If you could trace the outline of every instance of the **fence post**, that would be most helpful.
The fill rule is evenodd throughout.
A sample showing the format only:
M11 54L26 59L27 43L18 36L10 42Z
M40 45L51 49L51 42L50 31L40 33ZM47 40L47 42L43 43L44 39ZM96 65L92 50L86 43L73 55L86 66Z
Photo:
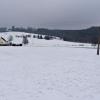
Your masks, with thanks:
M97 51L97 55L99 55L100 43L100 39L98 39Z

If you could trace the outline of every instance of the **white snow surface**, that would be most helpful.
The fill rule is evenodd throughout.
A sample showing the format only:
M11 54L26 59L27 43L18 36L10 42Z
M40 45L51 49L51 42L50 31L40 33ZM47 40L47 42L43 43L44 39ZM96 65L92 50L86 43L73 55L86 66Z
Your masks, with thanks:
M37 37L37 34L33 34L21 32L6 32L4 33L0 33L0 36L4 37L7 41L9 37L9 36L13 36L13 39L12 43L22 43L22 39L24 38L18 38L15 36L22 36L27 35L31 35L30 39L29 37L28 39L29 43L28 46L41 47L76 47L89 48L93 48L95 47L91 47L91 44L81 43L68 42L61 40L57 39L49 40L41 39L33 38L33 35L36 35Z
M0 100L99 100L100 98L100 56L96 56L96 49L90 48L75 48L67 46L57 47L54 42L50 43L48 42L55 41L58 45L60 41L60 45L64 43L65 45L65 42L59 40L59 42L56 42L56 40L47 41L45 40L40 40L43 41L43 44L39 43L40 39L39 41L37 40L39 42L35 42L37 46L32 46L12 47L0 47ZM48 46L44 46L45 43ZM73 43L72 45L77 45Z

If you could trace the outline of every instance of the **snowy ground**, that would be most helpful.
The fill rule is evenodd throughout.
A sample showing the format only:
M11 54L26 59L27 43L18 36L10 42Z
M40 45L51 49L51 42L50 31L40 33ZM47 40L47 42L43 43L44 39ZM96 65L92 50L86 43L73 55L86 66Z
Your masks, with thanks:
M0 33L0 37L1 36L7 40L8 40L9 36L13 36L13 41L11 42L16 44L17 43L22 43L22 39L24 38L20 37L22 38L15 37L18 36L31 35L30 39L29 37L28 39L29 43L28 46L37 47L73 47L77 48L75 47L88 48L93 48L95 47L91 46L91 44L82 43L78 43L68 42L61 40L57 39L49 40L41 39L33 38L33 35L36 35L37 37L37 34L33 34L21 32L6 32L4 33Z
M99 100L100 98L100 56L96 56L96 49L77 48L63 47L27 47L23 46L25 47L0 47L0 100Z
M29 42L30 43L26 46L18 47L0 47L0 100L99 100L100 98L100 56L96 56L96 49L89 44L80 43L66 42L58 39L50 40L39 39L33 38L33 36L30 37L32 38L28 38ZM11 34L13 37L13 43L22 43L22 38L17 38L16 36L30 35L29 34L29 33L12 32L9 32L5 33L0 33L0 36L4 37L6 40Z

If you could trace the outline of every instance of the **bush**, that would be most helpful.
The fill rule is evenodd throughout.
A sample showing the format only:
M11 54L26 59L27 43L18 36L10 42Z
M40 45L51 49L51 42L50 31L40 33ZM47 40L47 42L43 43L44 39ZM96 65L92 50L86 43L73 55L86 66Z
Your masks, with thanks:
M23 40L22 43L24 44L28 44L29 43L27 37L25 36L23 36Z
M47 35L43 38L46 40L51 40L51 37Z
M33 34L33 38L36 38L35 34L34 36Z

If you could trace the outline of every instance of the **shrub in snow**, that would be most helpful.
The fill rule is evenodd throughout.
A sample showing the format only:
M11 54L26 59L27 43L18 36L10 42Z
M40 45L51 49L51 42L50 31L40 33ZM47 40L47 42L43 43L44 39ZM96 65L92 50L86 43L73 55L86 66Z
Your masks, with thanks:
M31 35L26 35L26 37L31 38Z
M39 39L43 39L42 34L41 36L40 34Z
M40 35L39 37L39 33L37 37L39 40Z
M27 36L23 36L22 44L23 43L24 44L28 44L29 42L27 38Z
M47 35L43 38L46 40L51 40L53 38Z
M35 34L34 36L33 34L33 38L36 38Z

